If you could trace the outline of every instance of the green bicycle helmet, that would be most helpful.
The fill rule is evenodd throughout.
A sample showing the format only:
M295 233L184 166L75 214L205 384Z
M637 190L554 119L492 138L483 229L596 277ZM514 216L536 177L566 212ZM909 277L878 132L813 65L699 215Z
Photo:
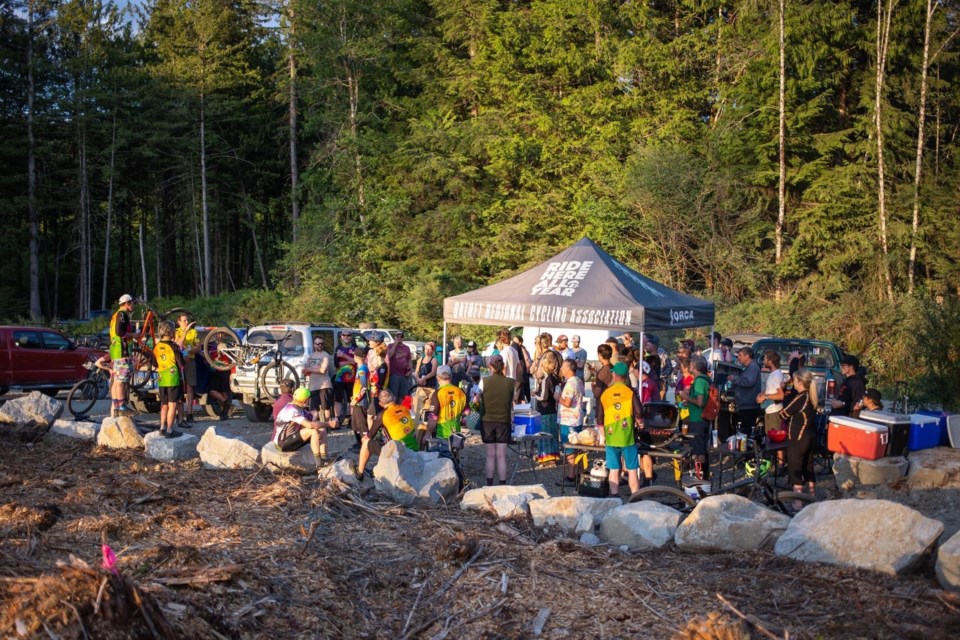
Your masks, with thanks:
M772 465L771 461L763 458L760 463L759 476L764 477L770 472ZM747 477L754 477L757 471L755 462L751 460L745 463L745 472Z
M310 390L304 387L300 387L293 392L293 398L294 402L298 403L302 403L307 401L310 397Z

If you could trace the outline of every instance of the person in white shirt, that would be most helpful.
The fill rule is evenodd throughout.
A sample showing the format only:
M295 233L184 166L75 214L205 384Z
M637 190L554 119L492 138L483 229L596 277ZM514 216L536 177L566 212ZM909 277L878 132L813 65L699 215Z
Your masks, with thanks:
M333 368L333 356L326 350L325 337L315 336L313 340L313 351L308 357L303 372L309 377L308 385L310 393L310 410L332 429L336 428L337 424L333 419L334 402L332 381L330 375Z
M566 443L571 431L578 432L583 423L583 417L582 402L584 394L584 382L576 376L577 366L576 359L568 358L563 361L560 371L563 382L561 390L556 393L558 408L558 422L560 426L560 435L561 443ZM566 483L562 480L557 482L558 486L564 486L565 483L574 484L576 479L575 451L565 449L566 459Z
M580 346L581 339L579 335L572 335L571 337L573 356L576 362L577 366L576 376L583 382L585 371L588 356L587 351Z
M556 349L563 360L570 359L575 359L575 352L569 345L567 336L561 333L556 340Z
M784 398L784 392L783 388L785 381L784 375L780 368L780 357L777 351L769 349L764 352L763 359L763 367L768 373L763 392L759 394L757 400L764 409L764 428L765 432L781 429L781 419L779 412L783 409L782 402Z
M516 350L511 347L512 341L510 330L504 327L498 331L496 342L496 347L499 351L499 355L503 358L504 364L504 368L503 375L516 381L519 367L519 359ZM519 394L520 386L517 383L513 401L516 402Z

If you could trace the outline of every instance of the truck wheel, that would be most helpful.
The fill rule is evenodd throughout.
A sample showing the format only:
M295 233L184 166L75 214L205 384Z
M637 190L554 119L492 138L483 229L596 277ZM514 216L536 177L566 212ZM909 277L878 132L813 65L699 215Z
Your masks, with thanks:
M231 402L223 403L213 398L208 396L204 405L204 409L208 416L216 420L223 420L228 417L232 407Z
M272 417L272 406L270 405L259 403L254 403L250 404L244 403L243 406L244 414L250 422L264 422L269 421Z

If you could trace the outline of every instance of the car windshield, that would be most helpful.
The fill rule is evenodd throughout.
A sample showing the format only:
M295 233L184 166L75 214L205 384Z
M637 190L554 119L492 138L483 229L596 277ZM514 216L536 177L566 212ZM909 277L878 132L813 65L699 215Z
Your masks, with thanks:
M260 330L252 331L247 337L247 344L258 344L271 345L276 341L283 340L279 345L282 353L286 357L290 356L292 357L303 355L304 349L301 332L295 331L289 331L285 329L276 329L264 330Z
M762 346L757 353L758 359L762 357L762 351L768 348L774 348L780 354L781 368L788 369L792 355L794 357L798 354L805 356L807 366L812 367L833 369L837 366L832 349L826 346L808 345L802 345L794 343L784 343L768 346Z

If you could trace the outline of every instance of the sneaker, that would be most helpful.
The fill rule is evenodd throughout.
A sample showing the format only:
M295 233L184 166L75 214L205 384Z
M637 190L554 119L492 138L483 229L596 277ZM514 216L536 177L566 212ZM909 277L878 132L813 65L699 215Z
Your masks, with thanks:
M186 418L186 422L191 424L194 423L194 418L192 414L189 414Z
M184 422L180 422L177 426L182 429L188 429L192 428L193 425L186 421L182 421Z
M182 435L182 433L171 429L167 431L165 437L169 439L177 438L178 437Z
M119 406L116 410L119 414L130 414L135 413L135 410L127 405L124 404Z

